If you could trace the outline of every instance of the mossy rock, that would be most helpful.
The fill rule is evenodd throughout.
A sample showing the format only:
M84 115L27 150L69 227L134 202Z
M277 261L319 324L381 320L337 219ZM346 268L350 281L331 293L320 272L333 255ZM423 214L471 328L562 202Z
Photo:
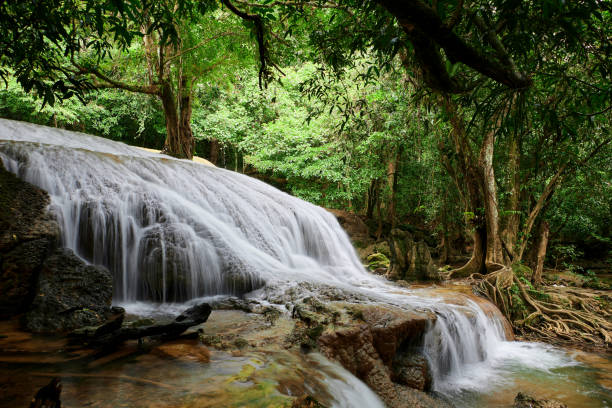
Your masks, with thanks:
M533 273L532 269L527 266L523 264L517 263L516 263L512 265L512 269L514 273L517 277L524 277L528 279L530 279Z
M372 270L374 270L380 268L388 268L390 264L390 261L388 257L382 253L378 252L373 254L372 254L367 257L368 267Z

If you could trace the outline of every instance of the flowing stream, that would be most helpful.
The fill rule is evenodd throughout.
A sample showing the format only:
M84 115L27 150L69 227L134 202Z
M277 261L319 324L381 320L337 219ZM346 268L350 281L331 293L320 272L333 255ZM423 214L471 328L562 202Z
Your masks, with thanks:
M369 301L434 312L438 317L425 336L423 348L432 368L435 390L459 401L465 393L485 393L503 383L518 369L545 372L579 364L564 352L542 345L508 341L504 319L496 309L457 293L451 295L425 289L401 289L366 271L361 264L347 236L332 214L321 208L286 194L262 182L234 172L184 160L173 159L98 137L8 120L0 120L0 158L8 170L47 191L51 197L50 210L60 223L64 244L87 261L107 266L115 276L115 302L135 305L150 302L179 305L207 296L242 295L269 301L271 293L282 293L291 288L327 286L360 296Z

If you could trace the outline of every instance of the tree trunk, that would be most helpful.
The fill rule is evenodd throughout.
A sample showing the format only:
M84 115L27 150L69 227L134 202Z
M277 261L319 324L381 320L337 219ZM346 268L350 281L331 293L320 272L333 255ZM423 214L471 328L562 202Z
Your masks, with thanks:
M180 94L179 105L180 114L179 119L179 132L181 152L183 157L191 160L193 158L195 145L195 141L191 127L192 106L191 89L191 84L189 79L183 76L180 81L179 96Z
M502 237L506 250L508 254L507 259L507 263L511 263L516 256L516 248L520 219L519 208L521 191L520 190L520 159L521 141L520 135L515 135L510 142L509 153L509 158L510 194L507 205L507 208L510 212L506 219L505 227L502 233Z
M460 174L465 198L466 214L471 214L470 218L466 218L466 222L473 230L473 249L471 258L464 266L450 272L450 277L457 277L468 276L474 273L486 273L485 262L487 239L487 230L485 220L476 211L483 206L483 173L476 168L477 161L472 152L466 133L463 119L459 112L457 106L448 98L442 99L442 105L450 116L452 128L452 139L455 146L455 152L458 162L456 174L450 174L458 183Z
M486 253L485 249L486 241L486 228L483 226L477 226L473 233L473 246L472 255L469 261L463 266L457 269L451 271L449 278L457 278L470 276L472 274L486 272L485 267L485 257Z
M191 104L189 95L181 95L180 103L182 108L180 113L176 103L176 99L170 83L166 82L161 87L160 100L161 98L166 124L167 135L163 151L164 153L178 158L192 159L193 155L194 141L190 123L191 115Z
M388 186L390 190L389 204L387 214L387 221L391 224L391 228L394 228L396 224L396 201L397 179L396 175L399 156L397 149L393 149L390 160L387 167L387 174Z
M542 221L540 229L540 237L539 242L536 262L536 266L532 278L532 283L535 285L540 285L542 280L542 275L547 248L549 233L549 225L547 221Z
M493 158L495 135L498 125L494 128L487 132L481 146L479 161L479 165L482 176L482 181L485 215L485 223L487 231L486 251L485 265L489 271L498 269L503 262L503 258L499 227L499 220L497 196L493 163Z
M366 215L367 219L372 219L373 217L374 210L378 201L379 197L379 180L377 179L372 180L368 189L367 195L366 208Z
M220 153L220 145L217 139L211 139L209 145L209 161L215 165L215 166L218 165Z

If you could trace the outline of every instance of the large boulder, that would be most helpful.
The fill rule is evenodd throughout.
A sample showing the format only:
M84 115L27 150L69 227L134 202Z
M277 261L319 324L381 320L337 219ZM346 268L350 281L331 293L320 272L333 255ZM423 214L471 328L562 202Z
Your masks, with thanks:
M360 217L354 213L336 209L326 209L334 215L343 229L345 230L356 247L363 247L368 245L371 240L368 227Z
M320 335L317 341L319 349L325 356L338 362L345 368L363 381L379 395L389 407L439 407L447 405L421 392L431 389L431 378L426 359L419 353L422 337L428 326L436 319L435 315L423 312L412 312L388 306L374 305L353 305L353 315L358 317L359 323L329 328Z
M43 264L38 277L36 295L29 311L25 316L24 322L27 329L34 332L44 333L69 331L84 326L92 326L104 323L111 313L111 304L113 288L113 281L110 272L104 267L89 265L85 263L68 249L57 249Z
M0 318L7 318L26 311L34 296L37 276L45 259L57 246L59 242L60 232L58 224L49 216L46 210L49 203L49 197L46 192L18 178L13 174L4 169L0 159L0 294Z
M386 277L393 280L418 281L432 280L436 281L440 280L440 275L437 268L433 262L427 243L423 241L415 241L413 237L409 232L398 229L393 229L390 233L389 243L391 254L391 264Z

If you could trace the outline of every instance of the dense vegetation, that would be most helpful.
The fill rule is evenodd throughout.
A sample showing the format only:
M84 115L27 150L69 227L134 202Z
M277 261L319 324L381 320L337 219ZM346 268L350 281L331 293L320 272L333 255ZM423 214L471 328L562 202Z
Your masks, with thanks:
M587 275L594 286L602 284L577 258L589 258L609 273L612 250L612 138L610 128L612 113L612 7L608 1L422 0L388 1L231 1L45 0L35 7L28 3L2 3L0 55L6 87L0 93L0 116L89 132L133 144L161 149L178 157L204 156L220 166L255 175L293 194L323 206L349 210L365 216L378 238L395 228L421 228L437 239L440 265L455 262L469 246L472 254L467 263L449 271L449 277L496 276L501 271L514 274L505 288L484 289L491 297L524 295L525 309L515 319L523 319L539 307L525 289L541 284L544 265ZM583 326L589 317L571 316ZM526 280L522 265L533 268Z

